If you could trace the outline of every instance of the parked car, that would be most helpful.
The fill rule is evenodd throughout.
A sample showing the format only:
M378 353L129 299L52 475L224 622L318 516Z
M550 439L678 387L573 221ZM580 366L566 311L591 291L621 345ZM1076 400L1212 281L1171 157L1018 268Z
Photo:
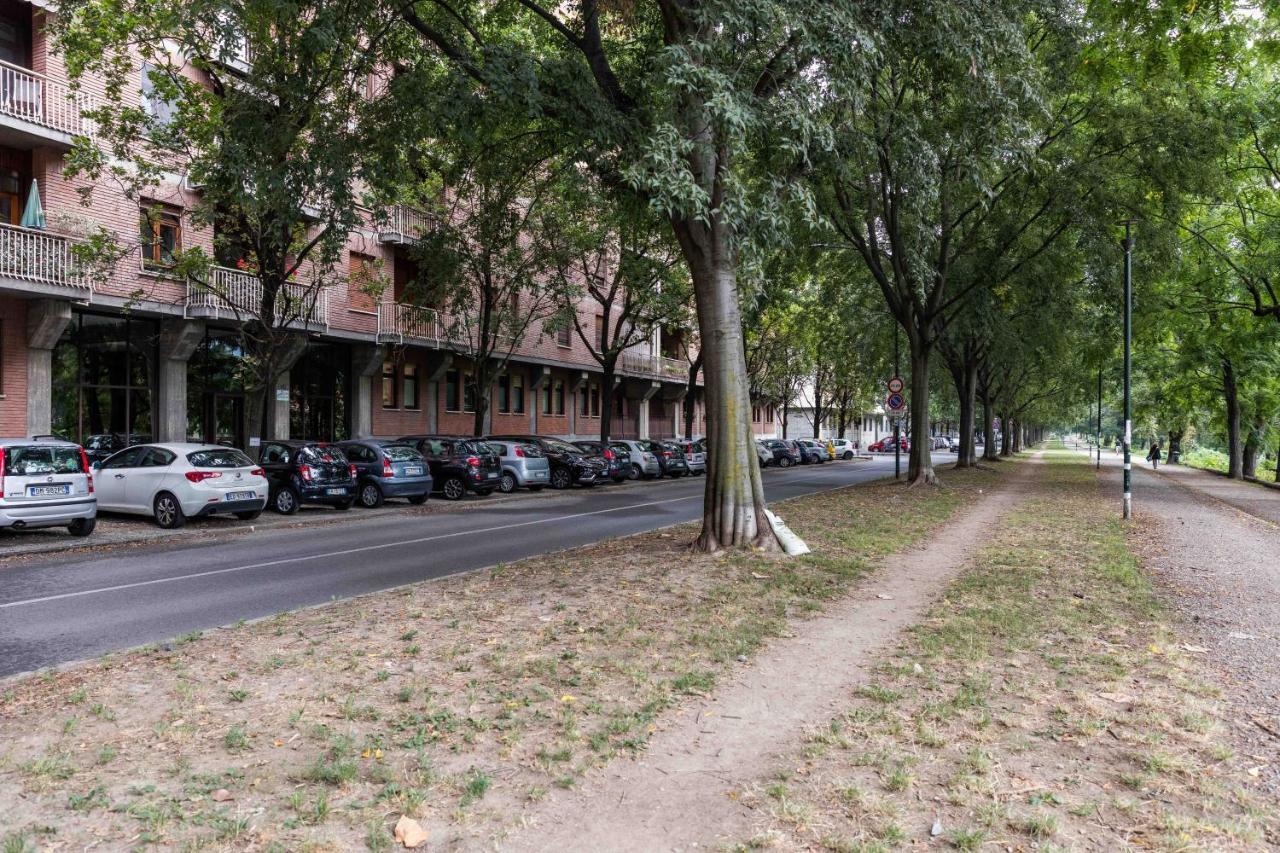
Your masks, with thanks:
M856 454L856 445L852 441L842 438L832 438L830 442L834 450L834 458L845 460L852 460Z
M797 439L796 444L801 455L801 464L822 464L829 460L828 453L825 445L816 440L810 439Z
M684 453L691 474L696 475L705 474L707 469L707 444L705 438L693 440L684 440L676 442Z
M951 442L949 437L944 435L940 435L931 437L930 444L930 450L951 450Z
M88 436L85 440L84 447L87 457L91 463L104 460L113 454L128 447L151 442L151 435L141 434L103 433Z
M0 439L0 527L17 530L64 526L75 536L88 536L96 526L97 505L93 474L87 454L80 445L50 437Z
M242 520L256 519L267 504L270 490L264 469L238 449L199 443L160 443L128 447L93 465L96 473L96 494L100 510L148 515L163 529L181 528L188 519L229 512Z
M473 437L441 435L402 436L399 441L410 445L419 451L427 462L433 481L433 489L449 500L461 500L469 491L482 496L491 495L501 484L501 468L498 455L485 441Z
M286 515L295 513L304 502L327 505L339 510L348 510L356 498L357 479L356 468L336 445L321 442L297 440L272 440L264 443L260 457L260 464L270 484L269 506L275 511Z
M660 464L662 477L680 478L690 473L688 464L682 451L675 442L666 441L648 440L647 445L648 449L656 456Z
M494 450L498 456L501 468L499 491L509 493L520 487L524 487L533 492L539 492L550 483L550 464L539 448L533 445L514 441L486 440L485 444Z
M773 451L767 446L763 440L756 440L754 444L758 460L761 468L765 468L775 464L775 459Z
M500 435L487 438L497 441L517 441L538 447L549 461L550 467L550 485L557 489L566 489L575 483L590 488L606 476L603 460L595 460L580 448L568 442L551 437L523 435Z
M591 456L604 462L606 477L614 482L622 482L627 479L629 463L624 463L622 455L611 446L606 447L601 441L583 440L572 443Z
M344 441L337 444L357 471L357 499L365 508L377 508L388 498L405 497L411 504L420 505L426 501L433 488L433 478L425 459L417 449L406 443L384 439L362 439Z
M800 463L800 456L798 451L791 442L775 439L766 439L761 442L772 454L774 464L782 468L787 468Z
M618 440L613 442L613 448L622 455L622 460L625 466L629 460L630 469L626 472L629 479L635 480L643 478L648 479L661 476L662 469L657 455L647 448L647 443L635 440Z
M890 436L874 443L867 448L871 452L878 452L889 453L894 452L895 446L895 442L894 437ZM902 452L909 452L910 448L910 440L906 438L902 438Z

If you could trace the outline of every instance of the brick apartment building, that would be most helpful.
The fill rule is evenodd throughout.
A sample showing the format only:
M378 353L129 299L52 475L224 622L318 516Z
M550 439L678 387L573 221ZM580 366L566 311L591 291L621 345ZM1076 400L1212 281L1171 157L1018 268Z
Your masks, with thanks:
M243 391L232 370L240 354L234 324L256 300L257 279L230 267L212 270L213 291L166 273L159 247L212 249L212 234L194 227L185 214L198 195L175 174L140 203L163 214L146 218L153 238L102 277L81 269L71 247L101 225L118 234L123 246L139 244L141 205L110 185L96 186L87 208L61 170L75 134L93 135L81 112L101 105L104 92L89 81L72 95L62 60L48 49L45 3L0 0L0 437L52 433L85 443L103 434L162 441L196 440L246 447ZM343 274L317 293L304 314L293 364L277 382L275 420L277 436L325 440L431 432L472 432L466 358L434 312L399 301L416 271L407 251L427 224L421 212L401 206L366 218L366 226L349 235ZM599 436L601 372L576 334L532 329L520 343L493 393L490 429L573 437ZM683 433L685 406L694 406L696 435L705 429L701 393L686 397L687 360L681 332L666 330L624 356L615 398L614 437L672 437ZM376 300L359 288L360 268L379 261L392 285ZM18 225L34 180L47 218L46 228L25 228ZM756 433L773 435L772 406L753 407ZM595 321L596 307L584 303L578 308L587 329ZM136 96L141 103L143 74L139 67Z

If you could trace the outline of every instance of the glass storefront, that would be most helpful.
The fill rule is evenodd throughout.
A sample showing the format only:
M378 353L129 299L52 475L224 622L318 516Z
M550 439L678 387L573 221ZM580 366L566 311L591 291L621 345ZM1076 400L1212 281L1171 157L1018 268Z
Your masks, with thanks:
M246 447L245 434L243 379L239 371L243 358L243 348L240 336L233 331L210 329L188 363L187 386L188 440L242 448Z
M155 371L159 327L154 320L76 312L53 353L52 398L52 426L56 434L85 444L87 449L105 451L141 441L150 441L153 434L153 404L156 384Z
M290 436L296 439L338 441L350 438L350 415L348 402L350 398L351 354L348 345L333 343L311 343L290 373Z

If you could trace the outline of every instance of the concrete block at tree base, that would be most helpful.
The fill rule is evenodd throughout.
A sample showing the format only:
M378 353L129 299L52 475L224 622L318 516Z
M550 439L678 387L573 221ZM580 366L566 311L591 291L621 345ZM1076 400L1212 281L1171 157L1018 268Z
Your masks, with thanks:
M790 556L797 556L811 553L811 549L777 516L771 511L766 508L765 513L785 553Z

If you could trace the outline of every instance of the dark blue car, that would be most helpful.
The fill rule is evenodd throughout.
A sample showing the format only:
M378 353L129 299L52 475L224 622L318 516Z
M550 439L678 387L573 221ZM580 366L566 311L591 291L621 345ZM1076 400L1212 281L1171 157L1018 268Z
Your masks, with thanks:
M405 498L415 505L426 501L433 487L433 479L427 462L418 450L405 443L392 440L373 439L346 440L338 444L350 462L356 466L358 480L357 499L365 508L377 508L388 498Z

